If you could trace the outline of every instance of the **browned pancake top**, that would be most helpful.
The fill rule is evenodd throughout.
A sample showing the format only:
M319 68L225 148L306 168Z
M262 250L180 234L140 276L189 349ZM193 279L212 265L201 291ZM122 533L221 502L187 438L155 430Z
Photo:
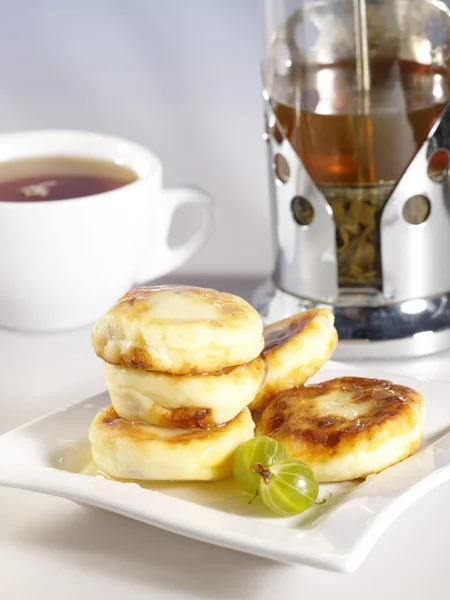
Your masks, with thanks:
M192 286L172 285L166 285L162 286L152 286L138 287L130 290L115 303L108 312L113 313L117 310L122 311L125 304L132 309L132 316L139 318L139 314L147 312L157 294L165 292L169 290L174 294L185 294L207 300L213 303L222 313L231 317L238 315L246 314L250 307L243 299L235 295L211 289ZM220 321L209 320L211 324L220 326Z
M328 309L319 308L317 309L312 309L299 313L293 315L275 323L268 325L264 328L264 336L265 344L262 353L265 356L270 354L287 343L290 339L294 339L299 333L308 328L314 326L315 320L323 315L328 317Z
M423 405L423 398L413 389L384 380L353 377L343 377L317 384L298 387L277 394L264 412L258 425L258 433L279 439L289 438L293 442L297 441L330 449L339 445L344 439L349 441L362 431L374 436L374 442L377 429L386 421L394 419L402 413L402 418L408 420L408 408ZM324 415L318 403L319 399L327 394L348 394L349 403L353 402L355 406L364 405L364 411L353 418L348 418L331 414ZM416 419L416 411L412 410L410 419Z

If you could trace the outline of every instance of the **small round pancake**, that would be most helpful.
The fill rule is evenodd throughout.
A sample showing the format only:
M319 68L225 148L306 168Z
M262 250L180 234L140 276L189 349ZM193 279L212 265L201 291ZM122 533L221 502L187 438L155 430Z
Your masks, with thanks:
M128 366L133 368L177 374L197 374L217 372L225 368L245 364L258 356L263 348L263 324L257 311L243 299L234 295L204 288L180 286L137 287L124 295L94 327L92 341L96 354L108 363Z
M92 446L93 459L100 470L110 476L121 479L170 481L183 480L218 480L230 476L232 471L232 456L239 445L252 438L254 434L254 424L249 411L246 407L237 417L227 424L211 430L199 429L171 429L152 426L144 423L132 423L118 416L111 404L95 416L89 431L89 439Z
M265 345L262 354L267 364L267 375L265 381L256 397L249 407L252 412L261 411L267 406L274 395L280 392L303 384L318 371L321 367L331 356L336 346L337 340L337 334L334 324L334 314L327 308L318 308L295 314L287 318L269 325L264 328Z
M266 435L280 442L290 456L309 465L319 482L330 482L363 478L380 471L406 458L416 450L422 438L425 422L425 408L422 396L412 389L388 381L353 377L346 377L297 388L278 394L264 411L257 427L257 435Z
M265 361L261 356L246 364L227 369L214 374L194 375L176 375L136 369L104 363L105 382L114 408L120 416L131 421L143 421L153 425L184 428L188 427L207 428L228 422L239 414L255 397L265 377L266 372Z

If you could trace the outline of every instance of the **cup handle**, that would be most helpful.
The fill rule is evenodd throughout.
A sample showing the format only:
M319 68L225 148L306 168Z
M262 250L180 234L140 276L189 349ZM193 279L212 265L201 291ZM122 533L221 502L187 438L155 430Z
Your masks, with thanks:
M211 230L213 204L211 198L199 189L188 187L176 187L162 190L163 200L169 205L170 215L164 242L165 246L159 250L157 256L147 257L142 262L142 267L136 278L138 283L145 282L162 276L176 269L185 263L203 246L207 239ZM167 238L173 216L177 208L185 204L197 205L201 210L200 225L191 238L178 247L173 248L169 247Z

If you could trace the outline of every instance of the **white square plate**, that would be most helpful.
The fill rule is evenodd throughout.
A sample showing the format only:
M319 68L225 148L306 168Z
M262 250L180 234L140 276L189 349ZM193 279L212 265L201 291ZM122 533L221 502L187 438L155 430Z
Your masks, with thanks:
M142 486L135 483L109 480L97 474L91 460L87 436L89 424L98 410L110 402L106 392L29 423L0 437L0 484L63 497L79 503L106 509L163 529L206 542L290 563L298 563L336 571L354 571L362 562L376 541L397 516L422 495L450 477L450 436L441 437L450 429L450 384L413 379L330 362L314 377L315 381L348 375L382 378L413 387L424 395L427 406L427 426L422 446L415 455L377 475L372 475L364 482L352 482L323 486L322 495L330 498L323 504L314 506L302 515L286 519L271 517L257 501L250 506L231 481L193 484L159 483Z

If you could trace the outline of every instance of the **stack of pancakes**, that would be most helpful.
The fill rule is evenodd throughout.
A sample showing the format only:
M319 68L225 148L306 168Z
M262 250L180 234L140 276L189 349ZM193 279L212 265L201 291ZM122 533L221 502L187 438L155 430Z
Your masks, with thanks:
M93 344L96 352L104 361L105 380L112 404L96 416L89 432L95 463L107 474L118 478L156 480L209 480L227 477L231 472L232 456L237 447L254 436L254 424L247 406L254 400L266 376L265 359L260 355L264 344L262 322L257 312L244 300L234 295L207 289L179 286L135 288L121 298L94 327Z
M263 327L259 314L241 298L214 290L179 286L138 288L131 291L116 303L93 329L93 346L104 362L105 378L112 404L95 417L89 433L94 459L100 470L112 477L141 480L213 480L231 475L233 454L239 445L253 437L255 428L251 413L257 422L256 435L266 435L281 442L289 456L309 464L319 481L328 482L367 477L409 456L421 443L425 422L425 405L422 397L412 389L386 381L354 377L344 377L313 385L306 383L330 357L337 343L333 314L326 308L311 309Z

